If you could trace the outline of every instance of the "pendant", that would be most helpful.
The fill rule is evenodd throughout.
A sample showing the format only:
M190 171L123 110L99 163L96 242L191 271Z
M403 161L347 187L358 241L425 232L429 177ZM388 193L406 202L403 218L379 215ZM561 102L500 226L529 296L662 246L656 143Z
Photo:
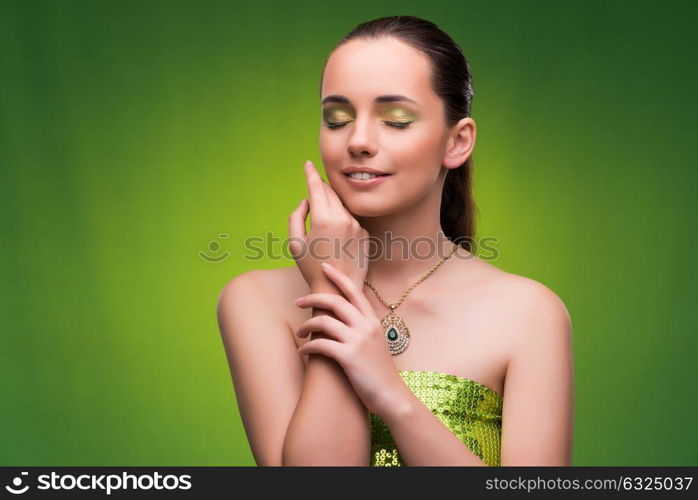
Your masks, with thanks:
M407 327L403 319L398 314L392 311L381 319L381 324L384 329L385 335L391 354L396 355L401 353L408 347L410 335Z

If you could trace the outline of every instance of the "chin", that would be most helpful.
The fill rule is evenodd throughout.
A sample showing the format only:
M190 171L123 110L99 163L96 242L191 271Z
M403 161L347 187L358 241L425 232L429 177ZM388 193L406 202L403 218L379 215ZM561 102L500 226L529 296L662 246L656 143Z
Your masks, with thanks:
M399 209L397 205L384 197L381 198L373 196L357 196L351 195L348 197L341 198L343 203L347 209L353 216L366 217L377 217L391 214Z

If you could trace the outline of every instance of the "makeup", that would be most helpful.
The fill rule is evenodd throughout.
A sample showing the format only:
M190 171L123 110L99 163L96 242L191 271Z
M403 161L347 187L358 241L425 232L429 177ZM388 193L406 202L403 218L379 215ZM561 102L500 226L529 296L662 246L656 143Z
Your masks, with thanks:
M341 107L329 107L323 109L323 117L325 122L329 128L338 128L345 124L349 122L353 119L353 114L348 110Z
M400 129L405 129L412 123L417 120L417 116L413 112L406 108L391 103L379 112L379 120L390 126ZM331 129L337 129L342 127L354 119L354 114L351 109L341 106L330 106L323 108L322 114L327 127Z
M381 116L386 120L401 123L409 123L413 122L417 120L417 116L406 108L398 107L393 107L385 111Z

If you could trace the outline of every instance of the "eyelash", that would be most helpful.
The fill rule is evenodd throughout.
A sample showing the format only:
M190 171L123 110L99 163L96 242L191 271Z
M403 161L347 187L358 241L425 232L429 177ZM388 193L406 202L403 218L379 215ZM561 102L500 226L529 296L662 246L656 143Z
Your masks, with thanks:
M386 124L394 128L401 129L407 129L412 122L397 122L385 121ZM327 123L327 127L330 129L338 129L350 122L342 122L334 124Z

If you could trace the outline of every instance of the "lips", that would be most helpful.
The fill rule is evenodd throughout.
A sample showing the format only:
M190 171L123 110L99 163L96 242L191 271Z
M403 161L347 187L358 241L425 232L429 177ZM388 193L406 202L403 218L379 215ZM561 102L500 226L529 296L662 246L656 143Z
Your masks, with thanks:
M377 175L375 176L382 177L386 177L393 174L378 174L374 172L365 172L368 174ZM355 172L347 172L343 174L347 177L349 177L350 173L351 174ZM361 172L360 170L356 172Z
M351 173L358 173L363 172L371 174L383 176L384 175L391 175L390 173L384 172L374 168L366 167L350 166L342 170L342 172L345 176Z
M358 189L362 189L364 188L368 189L388 181L387 180L392 174L369 175L368 173L358 173L354 174L345 174L346 181L352 186Z

